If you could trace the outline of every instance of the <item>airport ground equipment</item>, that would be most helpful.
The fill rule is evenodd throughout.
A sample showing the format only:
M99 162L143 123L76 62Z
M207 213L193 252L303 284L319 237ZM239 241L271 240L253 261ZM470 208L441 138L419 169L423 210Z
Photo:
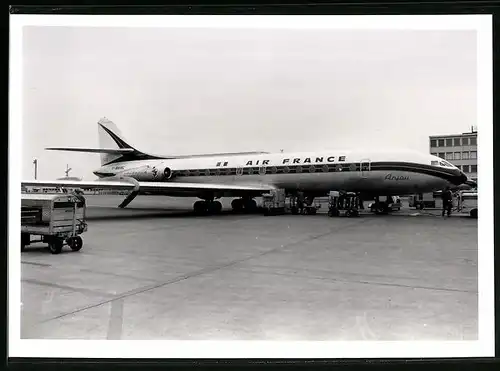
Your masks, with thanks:
M478 197L477 192L469 191L459 191L457 197L457 211L460 213L468 213L470 217L474 218L478 218Z
M285 213L286 199L286 194L284 189L275 189L277 190L272 190L268 193L262 195L262 207L264 210L264 215L277 215Z
M300 215L314 215L318 212L316 211L321 208L321 204L315 199L311 204L307 205L304 199L300 196L293 195L289 197L289 211L294 215L302 214Z
M22 194L21 205L21 251L24 251L25 247L33 242L41 241L48 244L48 248L52 254L59 254L62 250L63 246L65 242L73 251L79 251L83 245L83 241L80 235L87 230L85 198L80 193L66 194L34 194ZM41 236L40 240L31 240L31 236Z
M416 209L422 210L425 208L431 208L429 209L438 208L442 208L441 191L436 191L434 192L430 192L417 194L409 196L409 206L410 208L414 207Z
M345 193L341 193L337 191L331 191L329 194L328 203L329 207L328 212L329 217L340 216L352 217L359 216L359 205L360 201L359 196L355 193L351 192Z
M378 198L379 205L383 208L378 210L377 211L377 206L376 202L371 202L368 206L371 212L380 213L384 213L394 211L400 211L400 210L402 206L401 200L399 196L382 196L385 197L385 201L380 201L380 195Z

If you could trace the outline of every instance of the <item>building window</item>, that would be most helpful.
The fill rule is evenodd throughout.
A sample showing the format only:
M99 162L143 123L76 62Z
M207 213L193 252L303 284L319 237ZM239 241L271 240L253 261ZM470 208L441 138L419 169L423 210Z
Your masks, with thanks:
M477 138L475 137L471 137L470 140L470 145L477 145Z
M433 156L437 156L438 154L434 152L432 152L431 155Z
M446 139L446 146L448 147L452 147L453 145L452 139L450 138L448 139Z
M456 167L460 170L462 170L462 165L456 165Z
M453 152L446 152L445 159L448 160L453 160Z
M461 146L461 141L460 139L462 138L454 138L454 146Z
M469 171L470 166L468 165L463 165L463 171L464 173L468 173Z
M477 159L477 151L470 151L470 159Z
M430 141L430 145L431 147L435 147L437 146L437 142L436 139L431 139Z
M465 146L469 145L469 138L462 138L462 145Z
M468 160L469 158L469 153L468 151L464 151L462 154L462 159L464 160Z
M444 147L444 141L445 143L444 139L439 139L438 142L438 146L440 147Z
M460 160L461 158L461 152L454 152L454 160Z
M438 157L443 158L444 160L445 156L445 154L443 151L442 153L438 153Z
M471 172L473 173L477 173L477 165L471 165Z

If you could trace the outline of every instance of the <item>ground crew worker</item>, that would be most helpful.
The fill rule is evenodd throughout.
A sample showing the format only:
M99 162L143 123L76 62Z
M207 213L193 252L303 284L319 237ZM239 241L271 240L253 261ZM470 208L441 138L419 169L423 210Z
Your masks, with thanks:
M451 214L453 195L450 189L451 188L447 186L443 192L442 193L442 201L443 205L442 212L442 216L444 217L446 211L448 218Z

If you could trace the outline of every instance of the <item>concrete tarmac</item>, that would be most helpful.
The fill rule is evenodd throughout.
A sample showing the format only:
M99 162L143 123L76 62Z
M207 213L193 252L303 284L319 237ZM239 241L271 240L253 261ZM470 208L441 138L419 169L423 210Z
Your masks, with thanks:
M324 213L312 216L290 215L273 216L245 215L193 216L190 211L193 200L140 196L124 210L116 208L124 196L87 196L89 231L82 235L85 244L80 252L73 252L66 246L60 255L51 255L42 243L30 245L22 255L21 338L68 339L263 340L477 340L478 297L477 276L477 220L466 218L442 218L428 214L414 216L415 210L403 210L387 216L363 215L358 218L329 218Z

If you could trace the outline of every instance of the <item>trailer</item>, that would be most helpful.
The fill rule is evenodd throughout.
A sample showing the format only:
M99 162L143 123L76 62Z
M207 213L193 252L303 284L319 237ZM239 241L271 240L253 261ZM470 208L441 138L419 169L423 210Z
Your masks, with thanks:
M461 213L467 213L470 217L474 218L478 218L478 196L477 192L471 191L460 191L457 196L457 211Z
M21 205L21 252L33 242L43 242L48 244L49 251L53 254L59 254L62 250L63 246L65 242L73 251L79 251L83 245L83 241L80 235L87 230L85 198L80 194L76 192L72 194L22 194ZM31 240L32 236L38 236L40 239Z
M284 189L275 189L277 190L272 190L268 193L262 195L262 207L264 211L264 215L268 216L269 215L277 215L285 213L285 208L286 194Z
M333 217L342 215L348 217L354 217L359 216L359 208L360 200L359 196L355 193L351 192L343 193L336 191L332 191L329 193L328 206L328 216Z

